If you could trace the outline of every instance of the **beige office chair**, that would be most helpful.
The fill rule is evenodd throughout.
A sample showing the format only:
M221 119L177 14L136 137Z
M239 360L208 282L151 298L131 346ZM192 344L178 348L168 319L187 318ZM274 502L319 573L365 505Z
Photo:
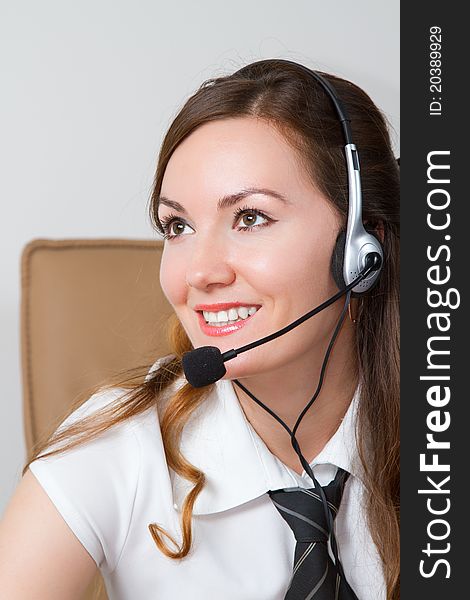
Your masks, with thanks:
M159 282L159 268L163 244L159 241L116 239L56 240L37 239L31 242L24 248L22 256L22 292L21 325L24 429L28 459L36 442L54 430L53 424L76 399L90 388L121 370L152 363L155 359L169 353L165 333L165 325L173 311L163 294ZM99 572L84 595L84 600L107 600Z

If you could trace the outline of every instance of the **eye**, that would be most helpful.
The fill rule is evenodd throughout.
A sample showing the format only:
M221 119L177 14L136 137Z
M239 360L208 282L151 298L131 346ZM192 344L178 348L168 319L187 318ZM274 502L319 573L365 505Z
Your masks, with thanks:
M238 228L238 230L247 231L270 225L274 220L268 216L258 209L245 206L245 207L237 209L234 214L237 222L241 222L243 226ZM258 222L257 223L258 219L264 219L264 222Z
M173 214L171 214L159 220L160 222L164 239L167 240L173 239L177 237L182 237L185 227L188 226L181 218Z

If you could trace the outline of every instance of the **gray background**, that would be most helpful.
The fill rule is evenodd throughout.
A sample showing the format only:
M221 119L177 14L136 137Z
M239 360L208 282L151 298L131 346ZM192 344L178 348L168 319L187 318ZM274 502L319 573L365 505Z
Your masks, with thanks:
M399 106L399 0L387 1L367 0L326 2L304 0L285 1L269 0L227 2L211 0L163 2L144 0L10 0L0 0L0 70L2 82L0 97L0 191L1 213L0 377L4 388L0 402L0 514L19 480L25 457L23 434L19 335L20 257L23 246L33 238L107 237L148 238L156 236L147 220L147 204L159 147L166 128L186 98L208 77L230 73L250 61L279 56L346 77L364 88L387 116L394 130L393 141L398 156Z

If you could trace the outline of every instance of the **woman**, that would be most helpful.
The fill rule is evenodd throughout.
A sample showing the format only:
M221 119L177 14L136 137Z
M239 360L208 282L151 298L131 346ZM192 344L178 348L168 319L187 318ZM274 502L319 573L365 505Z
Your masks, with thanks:
M179 111L162 144L150 207L151 218L165 240L159 281L177 316L169 327L173 353L155 362L142 385L123 380L100 389L71 415L25 466L23 480L5 516L0 542L8 548L9 574L1 570L2 589L12 589L11 596L33 585L38 598L78 598L98 565L111 599L190 598L238 599L333 598L325 588L336 565L342 598L398 599L398 479L398 253L399 175L384 118L368 96L353 83L323 73L346 107L360 158L363 195L363 222L383 245L383 267L374 289L349 301L349 317L344 319L349 293L291 332L225 362L227 373L216 383L195 389L184 378L181 356L191 349L209 345L224 351L247 344L281 329L339 291L330 266L335 245L348 220L348 182L342 129L330 97L305 69L289 61L263 60L245 67L232 75L206 81ZM313 589L303 595L298 591L315 568L313 561L301 576L302 565L315 544L309 541L305 552L276 494L285 489L316 490L320 500L343 473L336 520L327 567ZM45 550L33 560L29 582L12 582L20 567L13 562L11 548L27 542L32 549L45 542L19 519L36 510L47 520L56 550ZM297 448L308 463L301 463L290 433L321 379L321 389L294 432ZM63 526L41 491L43 487L68 526ZM336 326L337 331L322 378L322 366ZM325 508L326 528L331 529L333 511ZM314 487L305 467L324 488Z

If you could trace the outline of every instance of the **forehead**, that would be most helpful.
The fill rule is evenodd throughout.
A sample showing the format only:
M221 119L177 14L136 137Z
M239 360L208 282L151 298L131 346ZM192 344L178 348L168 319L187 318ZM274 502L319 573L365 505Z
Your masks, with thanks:
M175 150L168 163L162 182L161 194L171 198L177 195L182 199L188 195L193 195L198 191L218 197L243 187L254 186L272 187L282 193L291 195L299 189L312 191L313 184L300 164L298 155L277 129L262 119L248 117L227 119L207 123L201 126L186 138Z

